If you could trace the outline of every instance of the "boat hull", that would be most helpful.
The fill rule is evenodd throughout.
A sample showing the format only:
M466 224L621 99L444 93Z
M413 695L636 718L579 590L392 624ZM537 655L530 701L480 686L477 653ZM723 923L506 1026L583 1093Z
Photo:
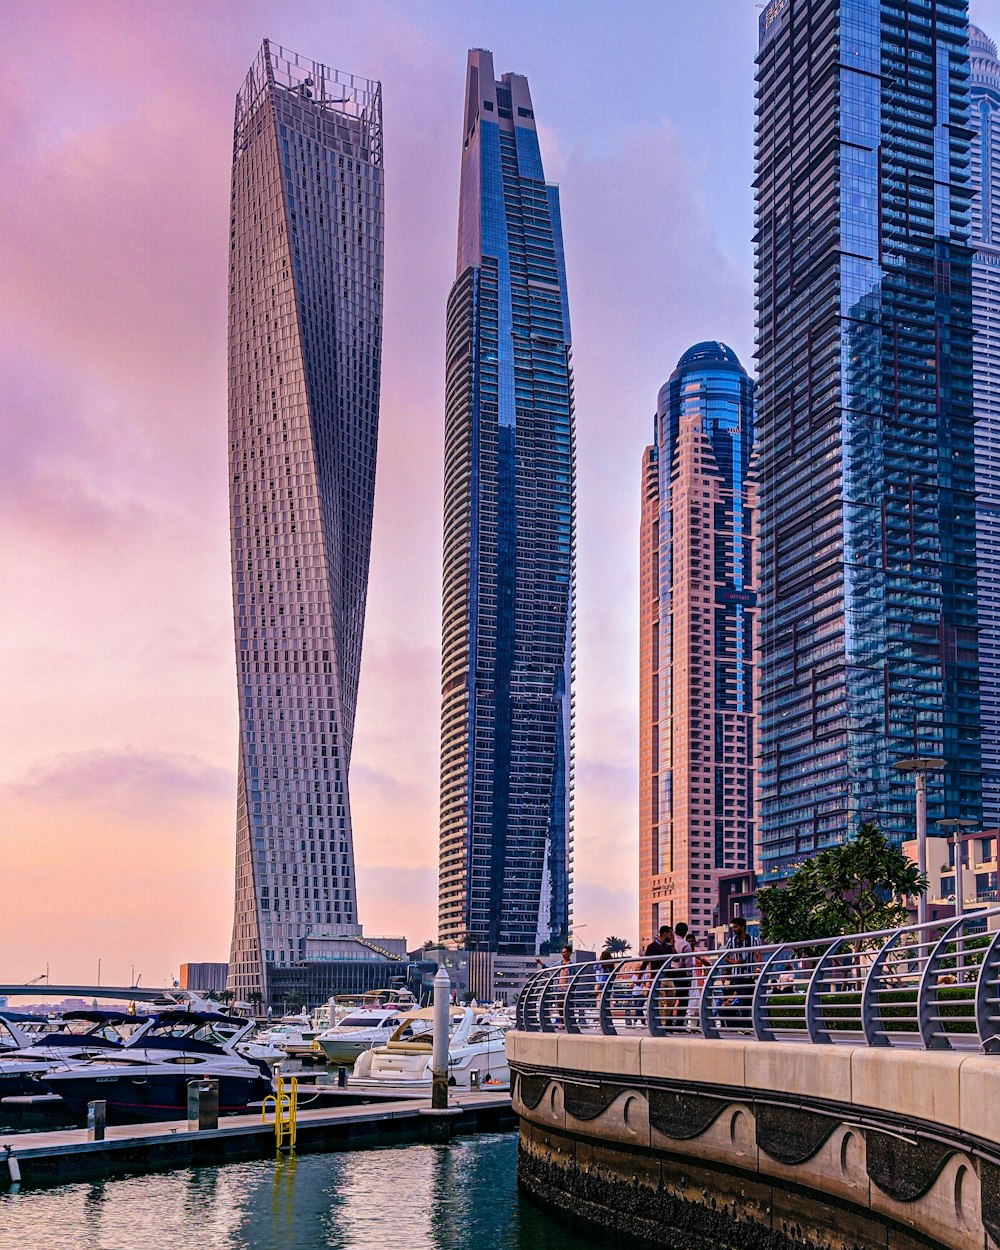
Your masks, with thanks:
M112 1076L82 1076L40 1083L61 1097L73 1115L85 1118L89 1101L105 1101L108 1121L112 1123L141 1123L187 1119L188 1083L194 1080L217 1079L219 1086L219 1115L244 1113L250 1103L258 1101L271 1092L269 1083L261 1077L211 1076L195 1076L192 1072L139 1077L127 1074Z
M0 1100L9 1096L20 1096L42 1093L36 1078L41 1072L41 1068L26 1069L19 1070L0 1071Z
M349 1064L353 1063L364 1053L372 1047L373 1041L353 1041L337 1039L321 1040L320 1046L328 1061L332 1063Z

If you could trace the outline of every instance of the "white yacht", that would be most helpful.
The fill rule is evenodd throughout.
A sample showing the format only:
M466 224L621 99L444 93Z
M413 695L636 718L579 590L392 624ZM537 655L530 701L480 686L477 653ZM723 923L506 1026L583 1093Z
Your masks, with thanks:
M356 1062L348 1084L353 1088L414 1090L430 1090L432 1078L433 1007L404 1013L392 1034L385 1043L363 1053ZM482 1089L506 1089L509 1085L509 1073L504 1044L505 1034L510 1025L508 1020L491 1009L453 1006L450 1010L449 1046L449 1084L461 1088L469 1088L475 1071Z
M400 1022L400 1009L395 1007L385 1007L359 1008L343 1017L338 1024L318 1035L317 1042L329 1062L340 1064L350 1064L371 1047L387 1041Z
M387 1041L398 1026L402 1015L416 1008L416 1001L407 990L375 991L361 996L360 1000L337 1000L337 1022L330 1028L318 1034L317 1043L330 1063L351 1064L368 1049Z
M252 1044L273 1048L281 1052L283 1057L299 1057L316 1053L317 1048L314 1044L317 1037L317 1029L310 1017L303 1013L282 1016L278 1022L269 1026L257 1034Z

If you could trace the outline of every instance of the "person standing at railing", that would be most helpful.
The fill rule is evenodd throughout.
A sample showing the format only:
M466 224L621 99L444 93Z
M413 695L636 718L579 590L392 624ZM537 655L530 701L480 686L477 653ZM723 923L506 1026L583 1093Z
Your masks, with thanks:
M647 996L661 967L676 954L674 931L670 925L662 925L659 930L658 937L648 944L644 953L644 959L640 967L640 977L636 988L643 999ZM673 977L674 970L671 966L660 980L659 986L663 1020L667 1028L673 1027L677 1002ZM654 1004L650 1003L650 1011L654 1010Z
M757 969L760 959L760 942L757 936L748 932L745 917L737 916L732 919L725 943L726 954L725 959L730 973L729 982L731 997L722 1006L730 1008L728 1020L723 1010L721 1024L743 1029L748 1028L751 1021L751 1004Z
M682 1029L685 1025L692 984L694 965L693 947L688 938L689 928L686 922L681 921L674 926L674 948L677 956L673 963L673 979L676 1001L674 1009L672 1027Z
M560 1006L560 1011L558 1015L554 1015L552 1023L558 1027L563 1025L562 1011L569 985L571 968L573 963L573 948L568 944L562 947L560 963L545 964L540 957L536 957L536 963L539 968L550 967L555 967L559 969L557 981L559 994L558 999Z

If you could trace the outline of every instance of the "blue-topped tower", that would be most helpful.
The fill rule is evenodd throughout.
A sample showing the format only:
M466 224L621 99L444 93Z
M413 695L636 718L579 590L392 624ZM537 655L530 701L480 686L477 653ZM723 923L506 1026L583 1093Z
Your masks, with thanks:
M659 393L653 443L644 454L643 504L640 534L640 939L653 938L661 925L686 921L700 935L711 929L719 876L753 867L755 819L755 671L756 563L754 558L755 492L751 468L754 437L754 386L731 347L711 340L689 347Z
M571 342L558 189L545 181L528 82L518 74L495 77L491 52L471 50L468 59L463 137L457 275L447 306L443 596L439 937L505 955L527 955L560 944L569 933L571 891L575 492Z

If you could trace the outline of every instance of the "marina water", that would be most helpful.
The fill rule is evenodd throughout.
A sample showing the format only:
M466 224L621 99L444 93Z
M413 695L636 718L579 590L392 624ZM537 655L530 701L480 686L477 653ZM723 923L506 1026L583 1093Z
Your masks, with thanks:
M516 1176L517 1133L456 1138L447 1145L415 1145L337 1153L313 1154L85 1183L0 1195L0 1246L5 1250L278 1250L571 1250L605 1250L609 1237L542 1209L517 1193Z

